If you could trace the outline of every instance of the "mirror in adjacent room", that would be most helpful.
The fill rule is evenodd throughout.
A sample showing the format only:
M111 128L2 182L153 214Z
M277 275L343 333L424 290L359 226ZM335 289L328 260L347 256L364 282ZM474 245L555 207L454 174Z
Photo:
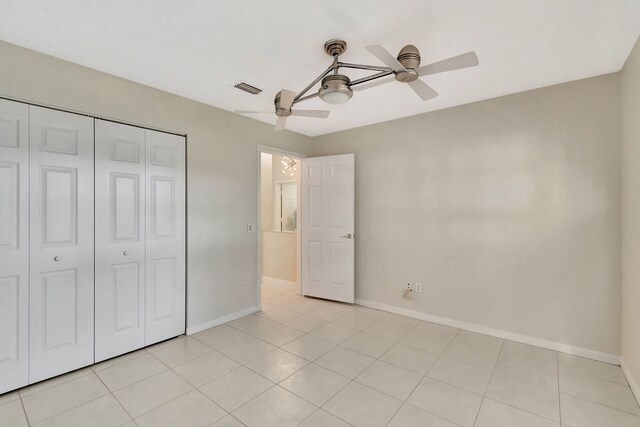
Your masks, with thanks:
M276 210L275 214L275 218L278 218L278 223L276 225L280 231L297 231L297 185L295 181L283 182L277 183L277 199L275 205Z

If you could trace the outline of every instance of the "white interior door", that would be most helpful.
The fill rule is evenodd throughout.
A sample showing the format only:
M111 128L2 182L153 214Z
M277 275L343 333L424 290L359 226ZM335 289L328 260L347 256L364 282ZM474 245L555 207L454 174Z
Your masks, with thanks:
M354 303L354 287L354 154L340 155L302 159L301 188L301 258L302 294L327 299Z
M23 386L28 384L29 290L29 153L28 128L28 105L4 100L0 100L0 393Z
M185 137L146 130L146 230L146 345L176 336L185 332L185 171Z
M30 264L30 383L94 363L94 185L93 118L31 106L30 111Z
M101 120L95 120L95 248L96 252L95 305L95 358L97 362L143 347L145 343L145 144L145 129Z

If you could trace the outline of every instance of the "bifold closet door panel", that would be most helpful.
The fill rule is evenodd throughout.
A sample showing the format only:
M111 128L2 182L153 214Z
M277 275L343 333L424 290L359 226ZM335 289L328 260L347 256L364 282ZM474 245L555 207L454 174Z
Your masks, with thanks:
M147 179L146 206L147 217L146 254L146 341L147 345L185 333L185 184L185 137L146 130L146 175Z
M28 355L29 273L29 173L28 105L0 99L0 393L27 385L29 361Z
M95 248L96 252L95 303L95 357L97 362L143 347L145 343L145 144L145 129L99 120L95 120Z
M30 106L30 337L30 383L38 381L91 364L94 360L94 190L93 167L94 163L93 118L54 110Z

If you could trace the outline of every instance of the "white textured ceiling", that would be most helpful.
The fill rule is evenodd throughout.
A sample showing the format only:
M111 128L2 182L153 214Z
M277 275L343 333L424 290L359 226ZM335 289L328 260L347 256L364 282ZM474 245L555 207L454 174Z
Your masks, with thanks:
M358 93L348 103L336 106L326 104L318 99L298 104L298 108L318 108L331 110L329 119L289 118L288 129L312 136L360 126L620 70L640 32L640 0L313 0L182 0L51 0L0 0L0 39L134 81L228 110L273 108L273 96L281 87L299 92L329 65L330 59L323 51L323 43L330 38L343 38L350 44L341 61L380 64L364 49L367 45L382 44L395 54L406 44L414 44L421 50L423 64L472 50L477 51L480 67L425 77L426 81L440 93L439 97L423 103L408 87L396 82ZM245 81L265 90L260 96L252 96L232 88L237 81ZM255 118L271 123L275 123L275 116L263 115Z

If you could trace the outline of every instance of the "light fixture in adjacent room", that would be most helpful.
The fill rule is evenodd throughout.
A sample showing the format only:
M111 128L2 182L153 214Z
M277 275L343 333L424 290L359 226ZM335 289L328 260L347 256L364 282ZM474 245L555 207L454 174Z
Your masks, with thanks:
M283 166L283 173L285 174L289 174L290 176L294 176L297 170L297 164L296 160L285 156L285 157L282 158L281 162Z

